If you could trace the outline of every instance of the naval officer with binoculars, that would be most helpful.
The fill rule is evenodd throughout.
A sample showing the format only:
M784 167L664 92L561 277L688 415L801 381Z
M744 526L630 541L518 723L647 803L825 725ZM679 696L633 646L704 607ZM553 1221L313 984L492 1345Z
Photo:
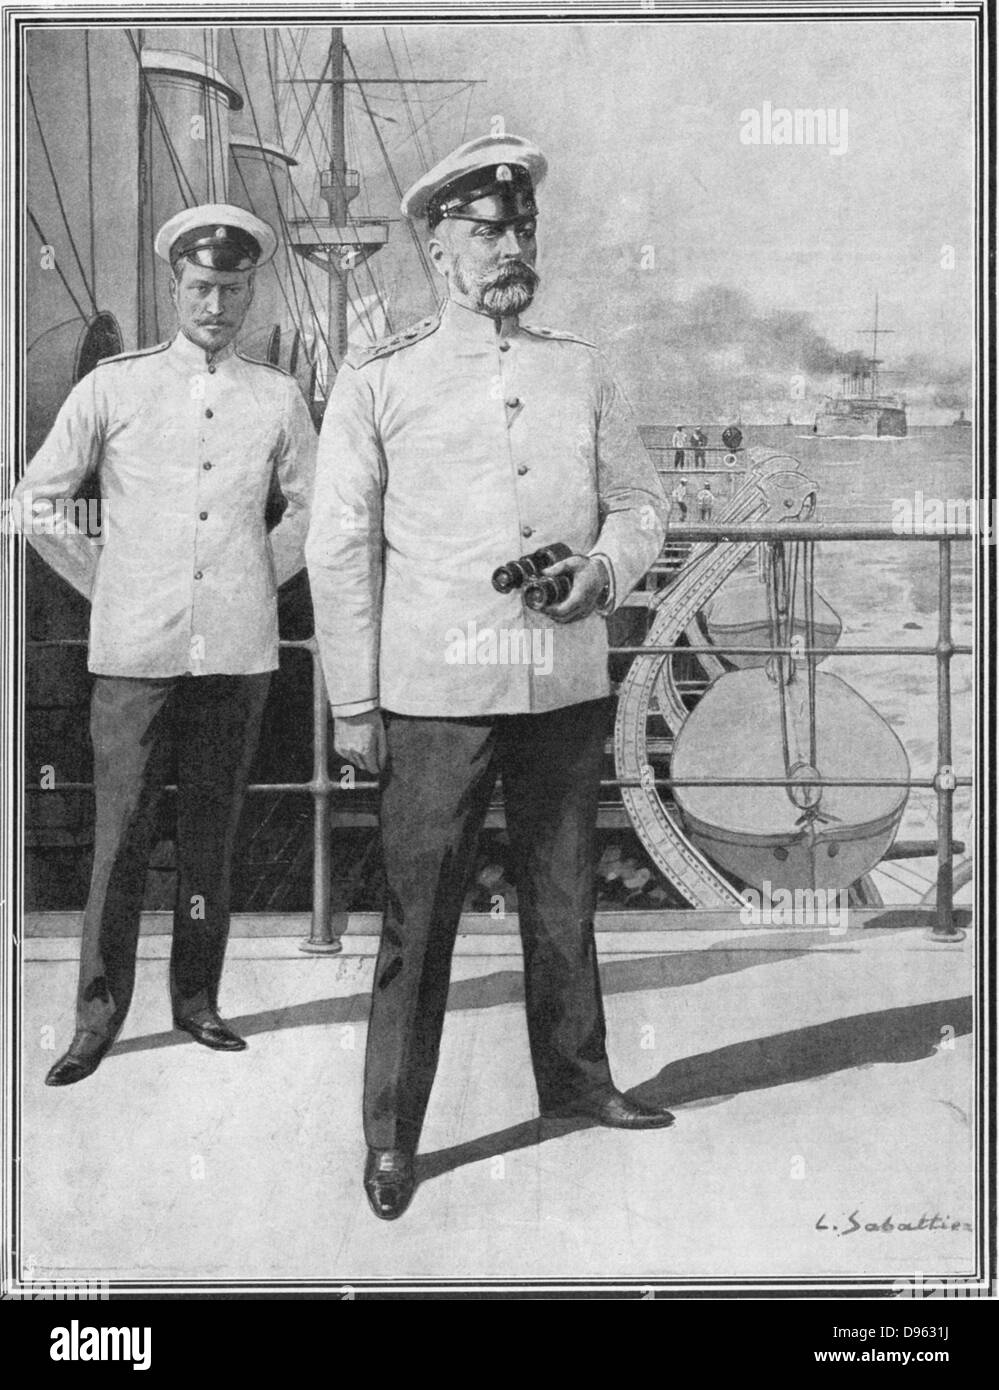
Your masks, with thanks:
M338 373L322 427L312 521L306 549L319 643L340 756L382 778L381 826L387 898L367 1041L364 1096L365 1188L375 1215L391 1220L405 1211L414 1190L414 1160L438 1059L456 933L477 844L498 772L501 777L518 894L529 1039L541 1113L639 1130L669 1125L673 1116L622 1096L611 1079L594 939L596 815L610 709L605 619L657 558L664 536L667 502L626 404L599 351L574 335L519 323L538 286L536 188L547 170L544 155L527 140L506 136L475 139L449 155L407 191L401 212L429 225L429 258L448 285L439 314L348 359ZM447 661L449 636L472 620L480 636L547 632L555 660L542 672L528 659ZM522 581L532 568L557 584L525 604ZM498 568L518 572L521 580L492 583ZM530 655L526 641L502 649ZM532 560L540 548L564 547Z

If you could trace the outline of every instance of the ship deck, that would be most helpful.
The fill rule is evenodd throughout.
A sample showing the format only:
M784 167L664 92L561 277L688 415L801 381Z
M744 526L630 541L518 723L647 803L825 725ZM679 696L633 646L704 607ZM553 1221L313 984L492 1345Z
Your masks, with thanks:
M169 939L152 919L142 937L135 1000L122 1037L95 1076L69 1089L45 1088L43 1074L70 1037L78 940L37 934L25 941L22 1092L20 1249L36 1280L360 1282L366 1280L634 1279L653 1285L673 1279L912 1278L915 1270L966 1277L973 1268L974 1197L972 993L973 938L945 947L928 939L926 917L897 907L854 914L845 934L823 928L753 929L717 913L698 930L600 932L599 939L612 1065L619 1085L670 1104L678 1120L670 1130L638 1135L539 1120L529 1063L518 938L470 932L459 937L440 1067L423 1138L419 1189L401 1221L380 1224L367 1209L360 1181L364 1152L360 1108L367 1007L377 937L351 929L339 957L307 956L297 949L305 918L287 935L242 935L268 926L236 921L224 978L223 1012L251 1043L242 1055L212 1054L170 1028L166 984Z

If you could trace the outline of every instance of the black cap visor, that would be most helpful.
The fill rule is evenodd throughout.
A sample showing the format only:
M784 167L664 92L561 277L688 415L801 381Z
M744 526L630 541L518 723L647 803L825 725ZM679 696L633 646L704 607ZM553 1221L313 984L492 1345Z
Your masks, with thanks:
M529 172L524 166L515 164L502 164L475 170L446 185L435 194L428 205L428 222L431 229L447 218L469 213L471 205L487 201L492 206L479 216L476 208L476 220L491 221L509 221L519 217L537 215L533 185Z
M229 272L250 270L255 267L261 253L261 247L255 238L242 228L218 225L194 228L177 238L170 250L170 259L172 266L184 258L203 268Z

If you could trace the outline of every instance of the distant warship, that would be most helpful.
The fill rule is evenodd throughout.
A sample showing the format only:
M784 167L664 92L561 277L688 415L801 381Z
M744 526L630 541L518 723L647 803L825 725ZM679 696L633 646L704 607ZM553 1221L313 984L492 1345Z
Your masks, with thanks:
M903 437L907 435L906 403L902 397L880 392L878 368L882 365L877 353L878 335L893 331L879 327L878 300L875 296L874 328L859 331L873 334L872 354L863 367L843 377L841 391L837 396L826 396L814 422L813 433L822 436L848 436Z

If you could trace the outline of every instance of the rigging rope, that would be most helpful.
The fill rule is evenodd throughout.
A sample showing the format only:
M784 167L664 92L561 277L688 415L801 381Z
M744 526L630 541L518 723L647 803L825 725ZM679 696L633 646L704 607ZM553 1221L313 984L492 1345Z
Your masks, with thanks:
M59 263L57 256L53 263L56 270L80 317L85 323L89 322L90 317L81 306ZM51 245L42 230L30 207L27 207L27 215L40 239L42 245L47 246Z
M475 80L432 78L423 79L415 78L403 78L397 79L400 85L407 83L412 87L415 82L427 87L456 86L463 90L470 84L474 84ZM387 92L381 90L376 93L372 93L370 99L377 110L378 105L386 103L393 105L405 105L405 96L394 96ZM436 95L421 96L418 92L412 92L408 98L414 106L426 106L437 100ZM390 117L384 113L378 112L383 118L398 123L395 117Z
M175 148L148 78L142 68L140 51L130 31L124 30L124 34L132 49L139 69L140 80L159 129L184 206L189 207L194 206L198 201Z
M328 260L329 265L338 278L344 289L346 298L359 322L364 314L368 313L362 299L360 303L360 310L352 295L352 288L351 283L341 271L330 252ZM330 143L326 140L324 131L324 142L330 161L330 172L344 198L345 205L347 203L346 192L346 187L342 177L334 165ZM317 240L321 241L318 230L307 205L292 182L293 195L298 198L315 234ZM387 308L382 300L376 283L369 268L368 272L375 293L378 298L382 312L388 322ZM310 152L318 171L322 167L312 144L311 137L306 133ZM379 335L375 330L368 314L368 329L371 340L376 340ZM277 36L287 67L287 57L280 31ZM295 92L295 100L304 124L305 117L302 113L301 103ZM332 63L332 53L327 53L328 61L323 70L324 75L327 67ZM268 65L272 83L274 83L274 77L270 67L268 47ZM266 34L264 38L265 47L267 47ZM304 77L304 69L300 68ZM368 263L366 259L364 263L367 267ZM317 91L321 89L317 86Z
M292 97L297 107L302 125L300 135L292 151L293 158L301 143L301 138L304 137L308 145L309 151L317 170L324 167L324 160L317 155L312 140L310 129L306 124L301 102L295 84L290 84ZM320 124L320 128L324 149L325 158L332 162L332 153L325 129ZM289 66L286 52L281 34L278 30L276 37L287 67ZM332 55L328 55L328 61L323 70L323 76L332 60ZM317 84L316 93L322 92L322 87ZM289 67L289 72L294 71Z
M369 320L369 333L371 341L375 341L384 333L389 334L393 331L388 310L387 297L375 274L373 257L366 257L362 262L383 317L384 325L380 332L374 332ZM360 142L352 108L345 108L345 116L348 129L350 145L360 164ZM362 182L362 194L363 212L370 217L371 213L370 199L366 180Z
M29 80L26 79L26 89L38 132L41 145L52 181L56 199L70 245L80 273L83 284L95 314L97 313L97 303L87 277L72 231L66 211L42 126L40 120ZM73 303L77 303L75 295Z
M206 202L211 203L216 202L216 193L214 177L214 136L213 127L215 120L214 103L210 96L207 80L201 86L201 99L205 126L206 178ZM209 32L206 28L203 32L203 58L205 66L205 75L207 79L210 66Z
M295 302L294 311L290 307L284 283L279 275L278 280L292 319L301 334L302 340L306 342L306 331L305 314L290 267L295 255L290 246L287 235L287 228L284 223L281 228L285 233L282 243L285 267L288 272L288 283ZM277 62L276 57L272 68L270 51L265 30L263 34L264 47L274 107L275 123L281 149L285 150L285 140L278 100ZM302 274L302 284L309 303L309 309L314 321L317 319L316 308L306 276ZM272 177L271 181L277 201L277 191ZM256 126L255 112L251 100L251 108ZM246 185L240 169L240 175L245 191ZM291 185L290 170L288 178ZM307 347L307 358L310 351Z
M319 80L315 85L306 110L303 115L300 102L294 85L290 84L290 94L288 100L289 108L293 97L298 107L302 125L291 151L293 157L297 154L302 142L307 136L308 122L315 108L320 95L324 91L323 84L326 74L332 63L332 53L327 51L326 60L321 72ZM279 32L278 39L284 53L283 45ZM304 75L304 71L299 60L299 66ZM286 53L285 56L286 67L288 66Z
M246 92L258 144L263 143L255 106L234 30L230 28L229 32L244 88ZM316 311L309 284L298 258L294 257L294 263L300 274L312 309L316 329L323 340L327 353L331 355L327 336L323 330L320 318ZM270 163L266 164L274 198L274 204L281 222L281 230L286 240L290 240L288 224ZM295 186L291 184L293 192ZM299 326L304 327L304 323Z
M410 127L411 137L415 143L422 167L427 170L436 160L428 160L418 133L416 129L416 123L403 79L392 48L387 28L383 27L382 32L396 78L399 83Z
M408 44L408 38L405 27L400 26L400 31L407 60L409 64L411 76L415 79L415 68ZM431 132L427 130L427 144L430 150L432 161L435 165L438 161ZM409 93L404 89L407 101L407 108L409 108L412 99Z
M310 153L318 175L320 170L326 167L317 155L311 137L305 124L306 118L296 91L293 85L292 90L302 124L302 131L307 141ZM354 311L356 317L361 317L351 297L351 285L336 264L330 250L327 260L329 268L326 273L335 273L344 289L346 300ZM323 129L323 140L326 153L329 159L329 170L338 183L346 203L346 189L334 164L331 145ZM299 193L293 182L290 181L293 194L300 202L306 218L310 223L317 241L321 243L322 239L319 235L318 229L308 205ZM286 52L280 30L276 36L287 68L289 66ZM319 322L319 314L310 293L310 302L314 316ZM327 62L323 69L323 76L332 62L332 52L327 52ZM274 85L274 78L270 68L269 51L265 34L265 46L268 52L268 65L272 83ZM328 334L323 336L326 343L328 356L333 357L329 344ZM305 76L299 53L299 71ZM369 325L369 331L373 339L378 336ZM323 89L318 84L316 88L317 93ZM335 363L338 370L340 363Z
M87 123L87 167L90 245L90 260L91 282L96 296L96 234L94 172L91 63L90 56L90 34L88 29L84 29L84 63Z
M74 325L77 321L77 317L52 325L45 329L35 337L32 341L27 344L25 351L25 356L29 355L42 340L49 335L59 330Z
M466 89L469 93L469 106L473 89L472 83L467 83L455 92L449 94L424 120L418 128L421 129L435 119L438 114L452 101L456 99ZM407 143L410 137L406 135L393 150L399 150ZM380 119L392 119L381 115ZM466 128L467 126L467 111L466 113Z
M282 150L285 149L283 134L282 117L280 108L278 68L277 54L275 53L272 66L272 58L266 28L262 32L265 54L271 91L271 102L273 110L274 127L277 132ZM292 38L292 46L294 51L294 38Z
M298 330L304 334L305 320L295 290L294 281L289 280L292 294L296 298L293 306L281 275L276 275L277 282L290 317ZM257 210L254 204L238 161L234 160L234 165L242 186L251 211L258 215Z
M361 318L357 307L352 298L352 290L351 283L341 271L334 261L332 251L328 253L328 264L330 268L337 276L344 290L346 300L355 313L355 317ZM317 227L308 206L299 193L292 180L288 179L294 197L298 198L315 235L317 240L321 242ZM346 188L333 164L332 154L328 140L325 147L330 151L330 170L340 187L346 203ZM268 71L272 86L272 90L276 85L274 71L271 66L269 45L265 33L264 42L268 60ZM319 314L310 292L309 296L313 314L318 324ZM323 336L328 357L334 356L330 350L328 332ZM318 170L319 164L310 137L309 142L310 151ZM287 57L279 30L277 36L287 67ZM369 331L373 340L376 336L369 323ZM296 94L296 102L301 114L301 104ZM330 61L332 61L332 54L328 54ZM304 70L300 69L304 77ZM337 369L340 363L336 363ZM282 147L284 142L282 136ZM303 280L305 275L303 270ZM328 269L327 274L331 273Z
M403 191L382 138L362 84L359 79L352 56L344 44L344 55L350 66L358 85L358 90L364 102L371 125L379 145L384 161L397 196L401 202ZM407 218L406 222L434 300L435 306L440 304L442 296L437 284L425 250L412 220Z

